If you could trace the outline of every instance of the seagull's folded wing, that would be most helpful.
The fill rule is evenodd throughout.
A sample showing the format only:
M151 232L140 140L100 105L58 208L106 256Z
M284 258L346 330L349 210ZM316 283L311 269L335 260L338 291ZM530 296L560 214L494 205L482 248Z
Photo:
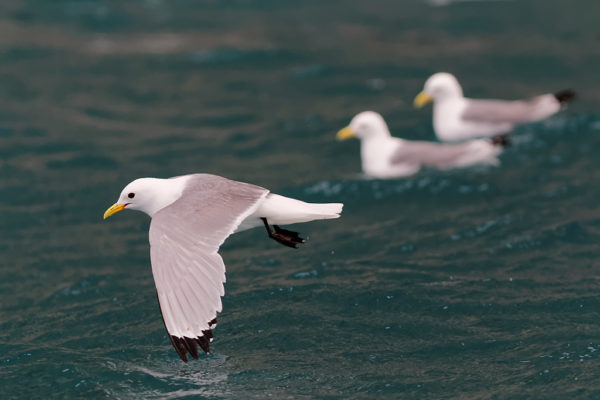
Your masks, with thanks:
M548 102L548 97L553 95L542 95L526 100L509 101L495 100L467 99L467 104L461 116L463 121L468 121L484 123L522 123L534 121L543 116L549 115L558 110L559 106L558 102L551 99Z
M429 167L444 169L451 167L455 164L470 151L469 143L451 144L442 144L433 142L417 141L411 141L405 140L399 145L390 158L390 163L394 165L407 163L408 164L423 165Z
M189 180L180 198L170 205L159 211L153 216L149 233L152 269L164 323L172 343L182 360L187 361L187 353L198 359L197 344L207 353L217 313L221 311L221 298L224 294L225 266L221 257L217 252L220 246L245 218L254 212L269 191L263 188L207 174L196 174Z

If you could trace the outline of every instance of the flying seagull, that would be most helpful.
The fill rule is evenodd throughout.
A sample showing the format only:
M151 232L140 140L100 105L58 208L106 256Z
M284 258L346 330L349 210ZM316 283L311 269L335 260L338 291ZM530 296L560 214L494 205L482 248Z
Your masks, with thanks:
M436 135L440 140L449 142L465 140L480 137L489 137L507 133L514 129L516 125L542 120L556 113L566 107L567 103L575 98L575 93L571 90L566 90L553 94L544 94L529 99L512 101L464 98L460 84L452 74L442 72L432 75L425 83L423 91L417 95L414 101L415 107L420 108L433 101L433 124Z
M362 169L366 174L376 178L385 178L404 177L416 174L423 166L441 170L466 167L476 164L483 164L498 165L499 161L497 157L508 143L507 138L500 136L490 139L479 139L456 144L446 144L422 141L413 141L392 137L382 116L374 111L366 111L358 114L352 119L349 125L338 132L336 136L338 140L343 140L353 137L358 137L361 141L361 153Z
M141 178L129 183L122 191L117 202L104 212L104 219L124 209L140 210L152 217L149 235L152 270L163 320L172 344L182 360L187 362L187 354L198 360L198 346L208 354L217 314L222 308L221 298L224 294L225 266L218 252L220 246L230 234L263 225L269 237L283 245L294 248L305 241L295 232L284 229L278 225L306 222L314 220L338 218L344 205L340 203L313 204L271 193L265 188L208 174L192 174L165 179L151 178Z

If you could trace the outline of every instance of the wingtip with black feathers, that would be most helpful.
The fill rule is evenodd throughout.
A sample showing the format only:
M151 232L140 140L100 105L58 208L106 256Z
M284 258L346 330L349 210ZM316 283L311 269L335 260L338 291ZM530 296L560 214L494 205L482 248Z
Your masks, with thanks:
M210 352L210 342L212 341L213 337L212 329L202 331L202 336L192 338L184 336L185 337L180 337L168 334L169 338L174 348L182 360L182 361L187 362L189 353L195 360L199 359L198 346L207 354ZM208 323L211 328L216 325L216 319L214 319Z
M555 98L558 100L561 105L564 105L570 102L576 98L576 92L571 89L567 89L562 91L561 91L554 94Z
M511 144L510 136L508 135L499 135L491 138L491 141L492 145L502 147L509 147Z
M182 361L187 362L188 360L188 353L195 359L199 359L198 346L206 353L208 354L210 351L209 345L210 341L209 336L212 336L212 330L206 330L208 331L203 331L204 335L199 337L193 338L185 337L180 337L169 335L172 344Z
M167 332L172 345L183 362L188 362L188 352L195 359L199 359L198 350L198 345L207 355L210 351L210 343L213 338L213 334L212 329L217 325L217 319L215 318L208 322L209 329L202 331L202 336L192 338L183 336L183 337L172 335ZM161 316L166 330L166 324L161 309Z

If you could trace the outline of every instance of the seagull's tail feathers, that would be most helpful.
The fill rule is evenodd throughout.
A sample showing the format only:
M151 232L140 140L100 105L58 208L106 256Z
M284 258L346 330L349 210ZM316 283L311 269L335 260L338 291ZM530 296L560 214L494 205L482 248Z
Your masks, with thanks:
M332 219L339 218L343 208L343 203L305 203L312 212L314 216L319 217L315 219Z
M344 204L338 203L326 203L322 204L314 203L308 203L298 200L270 193L261 204L256 213L257 217L265 217L270 224L281 225L306 222L321 219L330 219L339 218L341 212Z
M494 138L491 139L481 139L473 140L467 144L468 151L460 158L457 164L458 167L465 167L477 164L499 165L498 155L503 152L503 146L494 143Z
M571 89L567 89L562 91L561 91L554 94L554 97L558 100L561 105L561 106L565 106L568 103L572 101L576 98L576 92Z

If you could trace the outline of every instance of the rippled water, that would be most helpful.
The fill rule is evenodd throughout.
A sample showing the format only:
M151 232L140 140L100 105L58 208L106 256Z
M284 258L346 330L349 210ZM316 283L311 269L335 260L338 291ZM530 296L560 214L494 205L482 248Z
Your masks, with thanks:
M309 398L411 398L486 399L515 398L597 398L600 345L598 310L600 216L599 199L600 136L597 20L600 10L598 1L416 1L193 1L7 0L0 5L0 277L0 384L3 398ZM150 268L147 238L148 218L140 213L123 213L103 223L102 214L127 182L141 176L165 177L194 172L209 172L262 185L278 193L312 201L344 201L344 218L296 226L310 241L297 252L274 243L259 229L232 236L221 249L228 271L224 305L210 355L184 365L172 348L161 322ZM428 75L439 70L455 72L469 95L511 98L574 87L580 98L569 110L544 122L518 128L499 168L476 168L442 173L428 170L406 180L366 180L361 176L357 142L336 143L333 134L362 109L381 111L396 136L433 140L429 109L415 112L410 103Z

